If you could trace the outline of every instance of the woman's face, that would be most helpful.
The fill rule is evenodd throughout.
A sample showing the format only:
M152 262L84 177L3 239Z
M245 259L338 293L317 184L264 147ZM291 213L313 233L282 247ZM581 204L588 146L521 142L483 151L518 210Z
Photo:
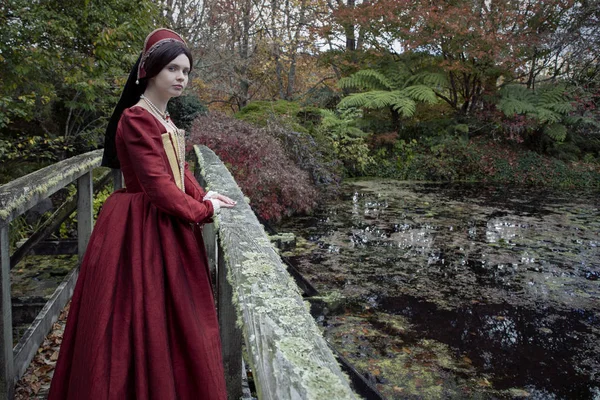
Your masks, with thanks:
M154 87L154 91L163 96L168 98L180 96L187 85L190 71L190 65L188 57L184 54L181 54L164 67L158 75L150 79Z

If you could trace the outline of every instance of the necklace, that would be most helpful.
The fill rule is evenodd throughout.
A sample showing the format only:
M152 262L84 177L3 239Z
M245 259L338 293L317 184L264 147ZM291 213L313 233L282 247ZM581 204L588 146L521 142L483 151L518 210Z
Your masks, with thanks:
M170 116L168 111L163 112L148 98L142 94L140 97L151 109L154 112L162 118L165 122L169 122L170 120Z
M179 172L181 180L181 190L185 192L185 163L184 159L185 153L185 131L177 127L171 119L168 111L163 112L152 102L148 98L142 94L140 97L148 106L151 112L160 117L165 123L165 125L173 129L176 143L175 148L179 165Z

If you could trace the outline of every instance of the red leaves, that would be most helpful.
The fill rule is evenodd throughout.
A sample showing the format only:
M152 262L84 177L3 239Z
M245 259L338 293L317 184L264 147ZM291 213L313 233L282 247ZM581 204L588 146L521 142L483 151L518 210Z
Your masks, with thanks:
M298 212L309 212L316 203L317 193L306 172L300 169L287 156L280 142L260 128L255 127L245 122L217 113L212 113L196 120L191 132L191 142L195 144L204 144L215 152L226 165L247 197L251 198L251 207L265 220L278 220L283 216Z
M470 0L442 1L418 0L414 1L396 0L374 0L365 2L355 7L341 7L334 14L335 23L343 27L352 27L354 31L361 32L361 40L371 42L365 46L397 52L400 48L438 56L436 66L448 75L448 85L441 90L451 92L443 98L457 111L468 112L479 107L484 101L481 96L482 92L491 88L495 90L498 78L502 76L507 79L527 73L539 55L539 49L552 42L552 35L564 21L564 14L572 4L571 0L507 1L484 2Z

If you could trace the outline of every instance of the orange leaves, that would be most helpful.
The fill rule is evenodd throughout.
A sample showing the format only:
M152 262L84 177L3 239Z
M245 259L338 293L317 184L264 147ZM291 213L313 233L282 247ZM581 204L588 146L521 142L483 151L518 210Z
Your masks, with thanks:
M477 382L478 386L485 387L487 388L492 386L491 382L486 378L484 378Z

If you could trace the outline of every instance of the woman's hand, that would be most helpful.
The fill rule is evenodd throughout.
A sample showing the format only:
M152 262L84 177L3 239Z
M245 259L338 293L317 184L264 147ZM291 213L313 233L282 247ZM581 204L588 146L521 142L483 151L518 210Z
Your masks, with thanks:
M211 201L216 202L218 202L220 208L233 208L235 205L237 203L232 200L227 198L228 197L222 196L229 200L226 203L225 201L215 197L216 198L211 199Z
M237 202L228 197L224 195L220 194L217 193L213 198L219 200L221 203L221 207L230 208L231 208L237 204Z
M205 195L204 200L208 200L212 202L215 209L215 212L219 212L220 208L232 208L238 203L228 197L218 193L214 191L210 191Z

